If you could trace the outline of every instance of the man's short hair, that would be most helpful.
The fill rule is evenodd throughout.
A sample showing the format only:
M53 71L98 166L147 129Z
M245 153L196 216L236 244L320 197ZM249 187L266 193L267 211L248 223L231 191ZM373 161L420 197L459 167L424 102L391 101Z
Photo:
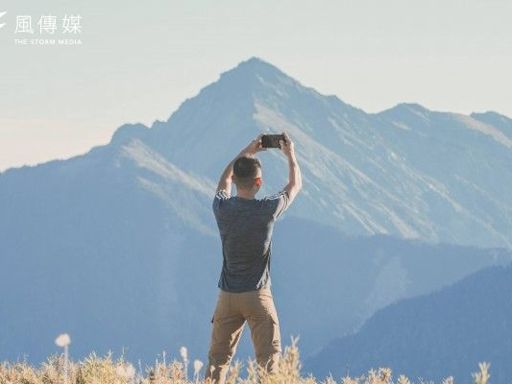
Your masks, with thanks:
M234 179L236 185L245 188L251 188L253 185L258 174L258 168L262 169L261 168L261 164L258 158L252 157L242 156L237 159L233 165Z

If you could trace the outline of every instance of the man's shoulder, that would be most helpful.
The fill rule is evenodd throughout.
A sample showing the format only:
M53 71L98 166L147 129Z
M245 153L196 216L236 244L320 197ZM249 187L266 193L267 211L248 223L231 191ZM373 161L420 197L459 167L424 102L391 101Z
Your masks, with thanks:
M229 199L231 197L225 189L218 189L215 194L214 197L214 198L223 199Z
M264 204L270 209L273 216L276 220L288 207L289 203L289 196L287 191L283 189L276 193L269 195L264 198Z
M270 195L264 197L262 200L276 200L281 199L284 197L289 199L288 192L284 189L280 191Z
M227 203L231 198L227 191L223 189L218 189L220 190L217 190L212 201L212 208L215 214L222 210L222 209Z

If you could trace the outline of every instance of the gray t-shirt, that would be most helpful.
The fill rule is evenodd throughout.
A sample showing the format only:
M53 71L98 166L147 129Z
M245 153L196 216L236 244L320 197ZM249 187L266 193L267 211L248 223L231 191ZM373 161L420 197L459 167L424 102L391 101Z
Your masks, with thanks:
M222 244L223 262L221 275L217 286L227 292L242 292L256 290L271 286L270 275L271 240L275 220L289 207L289 195L283 190L273 195L258 199L246 199L235 196L228 197L224 190L219 190L214 197L212 206L219 230Z

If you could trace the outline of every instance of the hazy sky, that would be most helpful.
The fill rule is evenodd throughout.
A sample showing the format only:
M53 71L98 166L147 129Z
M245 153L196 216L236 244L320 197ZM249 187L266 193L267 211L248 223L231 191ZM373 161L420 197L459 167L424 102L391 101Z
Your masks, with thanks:
M228 0L194 1L147 0L140 2L93 0L1 0L0 13L7 12L0 20L0 66L0 171L10 167L36 163L86 152L90 147L108 142L114 130L124 122L140 122L150 125L155 119L166 120L185 98L195 96L200 89L243 60L255 56L272 63L294 78L324 94L335 94L344 101L368 112L377 112L401 102L417 102L430 109L466 113L491 109L512 117L512 22L512 2L507 0L379 1L328 1ZM74 46L16 44L14 39L33 38L79 38L83 44ZM80 15L81 35L64 34L61 27L62 19L67 15ZM54 36L40 33L38 22L42 15L56 15L58 28ZM15 33L17 16L31 15L34 34Z

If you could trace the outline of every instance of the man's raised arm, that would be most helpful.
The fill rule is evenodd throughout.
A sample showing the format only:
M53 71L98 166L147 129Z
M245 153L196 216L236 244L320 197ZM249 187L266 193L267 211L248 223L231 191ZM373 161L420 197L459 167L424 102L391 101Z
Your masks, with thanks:
M286 155L288 159L289 169L289 181L284 189L287 193L289 198L289 204L292 202L299 191L302 187L302 180L301 171L296 158L294 150L294 144L286 133L284 133L286 140L284 143L281 139L280 141L281 147L282 152Z

